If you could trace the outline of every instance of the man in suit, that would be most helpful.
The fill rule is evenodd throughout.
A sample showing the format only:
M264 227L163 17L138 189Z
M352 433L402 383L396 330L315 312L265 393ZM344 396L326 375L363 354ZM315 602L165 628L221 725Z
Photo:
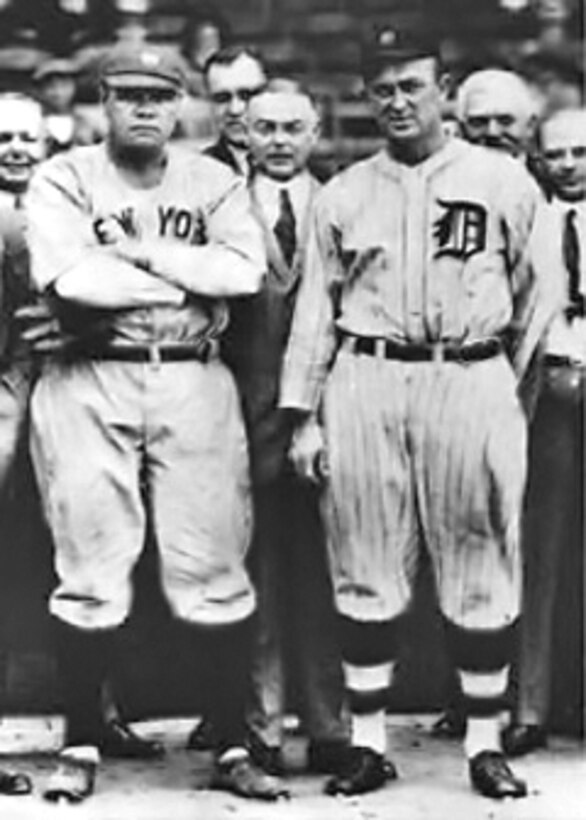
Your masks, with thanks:
M266 84L266 73L260 58L256 52L242 46L230 46L220 50L211 56L205 66L204 74L207 91L213 108L213 114L219 134L217 142L208 148L205 153L231 167L236 173L248 175L249 169L249 141L246 115L250 100L259 93Z
M347 733L342 714L343 688L341 661L337 641L331 588L327 573L317 491L295 475L287 459L291 431L284 412L277 407L280 374L299 284L302 277L311 205L319 186L306 167L319 133L318 114L308 94L289 80L274 80L250 102L248 114L250 148L253 171L250 183L252 206L263 232L269 265L265 285L256 298L241 300L235 309L229 354L239 383L249 435L256 523L251 558L251 572L259 598L248 723L252 748L258 763L274 774L284 769L281 752L287 676L284 650L289 641L299 691L304 726L309 736L308 767L313 772L330 773L338 769L345 752Z
M524 616L522 622L518 693L514 721L504 734L505 749L511 757L521 755L546 745L552 671L552 638L555 602L562 562L583 562L584 529L581 508L584 497L584 420L586 381L586 108L556 112L541 125L539 136L539 159L546 186L551 193L538 212L530 247L533 265L549 277L556 277L559 297L558 312L546 339L542 386L531 429L529 470L525 524L525 555ZM569 650L580 658L579 638Z

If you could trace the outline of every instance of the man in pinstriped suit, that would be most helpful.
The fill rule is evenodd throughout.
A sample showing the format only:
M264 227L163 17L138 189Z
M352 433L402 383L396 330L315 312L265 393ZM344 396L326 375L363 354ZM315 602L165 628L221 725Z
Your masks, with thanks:
M335 599L340 616L345 677L352 710L352 748L345 771L327 784L329 793L355 794L378 788L397 774L385 756L384 709L422 539L430 553L453 662L457 668L468 716L464 745L473 788L492 798L525 796L527 786L510 771L500 748L499 716L507 683L512 643L519 612L521 582L519 523L525 476L526 424L518 393L549 315L524 254L540 192L523 167L509 157L444 136L440 118L445 85L435 43L422 34L386 30L366 55L364 70L371 100L387 140L386 149L335 178L319 196L309 243L307 270L298 299L282 382L281 404L298 420L292 451L298 470L313 480L321 471Z

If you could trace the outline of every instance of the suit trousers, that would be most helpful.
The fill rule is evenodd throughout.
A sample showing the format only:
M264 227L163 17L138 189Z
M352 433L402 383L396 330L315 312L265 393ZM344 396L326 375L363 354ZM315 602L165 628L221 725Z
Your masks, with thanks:
M255 532L249 560L250 573L257 592L256 630L253 640L253 662L248 718L249 727L269 746L280 746L283 734L283 717L286 706L289 680L295 679L304 727L312 740L340 740L347 737L347 726L343 717L343 678L331 587L328 574L317 491L291 475L284 475L253 489L255 509Z
M581 511L584 487L584 420L586 381L586 369L567 365L545 365L543 384L529 437L529 470L525 512L523 553L525 565L523 611L519 667L517 719L523 723L544 725L547 721L550 703L554 617L554 610L562 562L570 560L574 550L584 551L584 531ZM581 647L565 647L580 658Z

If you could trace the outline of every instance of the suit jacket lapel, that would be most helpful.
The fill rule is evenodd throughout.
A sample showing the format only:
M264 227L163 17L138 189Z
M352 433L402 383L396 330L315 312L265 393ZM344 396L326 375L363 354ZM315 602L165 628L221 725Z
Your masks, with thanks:
M309 228L309 218L313 199L320 186L315 178L310 177L310 195L306 211L301 220L298 232L296 250L290 267L287 263L273 230L273 226L269 225L267 221L256 192L255 180L253 176L250 186L251 198L253 211L263 231L268 261L276 280L282 289L289 290L293 288L301 275Z

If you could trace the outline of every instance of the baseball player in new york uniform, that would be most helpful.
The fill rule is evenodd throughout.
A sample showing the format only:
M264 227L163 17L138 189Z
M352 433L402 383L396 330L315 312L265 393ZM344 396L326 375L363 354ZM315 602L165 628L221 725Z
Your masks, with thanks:
M536 284L523 256L538 196L536 186L520 164L503 155L444 136L440 113L445 80L439 69L435 45L421 34L386 30L367 53L364 70L370 97L388 143L384 150L335 177L318 196L305 276L301 284L282 380L281 404L299 418L292 453L299 471L312 478L325 473L324 507L329 535L330 564L341 627L346 680L352 711L352 749L344 772L327 783L328 792L350 794L376 789L397 773L385 758L384 708L422 542L430 553L453 661L458 670L468 714L465 748L473 787L490 797L525 796L527 785L512 774L500 750L499 719L520 602L519 520L525 476L526 424L518 392L547 316Z
M247 448L237 394L231 375L217 358L217 339L227 322L224 298L256 292L265 268L262 241L243 182L215 161L167 145L178 116L183 76L173 57L150 47L114 49L104 60L101 90L110 133L104 145L77 149L48 161L33 181L28 200L33 279L70 333L97 320L101 331L45 362L32 398L32 453L44 508L53 535L58 583L49 604L56 623L58 660L63 682L67 730L60 768L49 783L46 798L80 800L92 792L100 728L99 693L116 639L129 614L132 598L131 576L144 542L146 503L150 506L159 554L162 587L172 609L207 662L209 705L216 730L215 786L247 796L276 797L275 782L252 766L243 742L248 633L256 599L244 566L251 528ZM147 500L141 495L141 475L146 476Z

